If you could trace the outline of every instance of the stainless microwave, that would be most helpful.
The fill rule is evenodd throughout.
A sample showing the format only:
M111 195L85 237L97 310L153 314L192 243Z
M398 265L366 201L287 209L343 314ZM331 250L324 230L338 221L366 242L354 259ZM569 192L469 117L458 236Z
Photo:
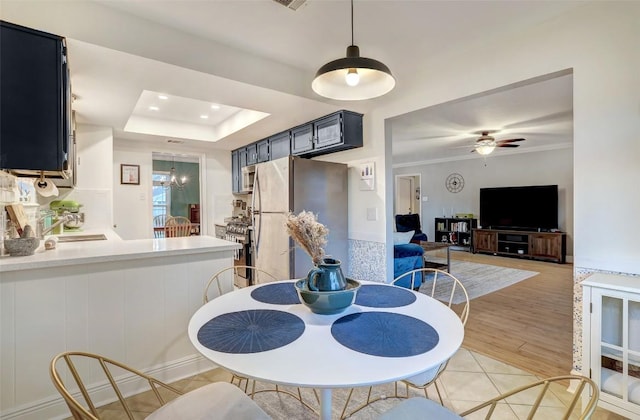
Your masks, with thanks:
M241 178L241 192L246 193L253 193L253 187L255 175L255 165L249 165L241 168L242 177Z

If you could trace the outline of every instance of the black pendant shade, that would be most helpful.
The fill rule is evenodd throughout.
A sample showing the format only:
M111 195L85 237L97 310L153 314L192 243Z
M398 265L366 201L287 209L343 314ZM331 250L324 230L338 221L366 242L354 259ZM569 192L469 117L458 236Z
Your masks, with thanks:
M381 62L370 58L360 57L359 47L353 44L353 0L351 4L352 18L352 44L346 49L346 57L334 60L322 66L317 72L312 84L312 89L320 95L331 99L342 100L362 100L374 98L386 94L395 87L395 80L389 68Z

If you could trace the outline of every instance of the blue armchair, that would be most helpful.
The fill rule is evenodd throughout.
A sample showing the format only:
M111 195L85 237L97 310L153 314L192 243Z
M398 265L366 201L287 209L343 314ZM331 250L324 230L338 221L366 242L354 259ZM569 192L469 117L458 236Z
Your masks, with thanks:
M403 274L412 270L423 267L424 262L423 257L424 251L421 246L413 243L404 244L394 245L394 279ZM406 276L408 277L400 280L396 285L407 288L410 288L410 276ZM418 287L422 282L421 275L420 273L420 278L416 278L415 286Z
M414 231L414 235L410 242L418 244L421 241L427 241L427 235L421 231L420 218L418 214L407 214L403 215L395 215L396 229L397 232L403 232Z

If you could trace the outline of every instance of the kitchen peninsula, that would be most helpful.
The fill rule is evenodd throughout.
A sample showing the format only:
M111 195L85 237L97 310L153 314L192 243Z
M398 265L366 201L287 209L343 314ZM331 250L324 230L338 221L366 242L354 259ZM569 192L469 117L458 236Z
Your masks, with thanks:
M1 419L61 418L68 415L68 410L51 383L48 372L48 365L53 356L65 350L82 350L106 355L170 381L212 368L212 364L202 358L189 342L187 328L190 317L202 304L202 292L211 275L223 268L233 265L233 253L240 245L209 236L160 239L122 240L112 231L104 232L108 240L58 243L56 249L45 251L42 243L34 255L22 257L0 256L0 357ZM90 392L95 392L99 401L105 401L98 383L90 385ZM136 391L132 382L127 391Z

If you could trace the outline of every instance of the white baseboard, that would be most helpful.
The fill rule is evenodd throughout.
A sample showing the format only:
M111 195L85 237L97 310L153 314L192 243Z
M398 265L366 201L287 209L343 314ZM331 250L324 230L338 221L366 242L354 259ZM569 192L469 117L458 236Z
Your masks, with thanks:
M58 393L44 399L13 408L5 412L0 413L0 418L4 420L40 420L45 419L58 420L70 417L70 412L65 402ZM184 358L171 361L165 364L144 369L144 373L148 374L160 380L171 383L218 367L210 361L199 355L194 354ZM86 384L89 392L96 406L101 406L114 401L112 392L108 392L111 386L103 382L94 384ZM133 395L147 389L136 376L128 375L117 378L120 388L126 397Z

